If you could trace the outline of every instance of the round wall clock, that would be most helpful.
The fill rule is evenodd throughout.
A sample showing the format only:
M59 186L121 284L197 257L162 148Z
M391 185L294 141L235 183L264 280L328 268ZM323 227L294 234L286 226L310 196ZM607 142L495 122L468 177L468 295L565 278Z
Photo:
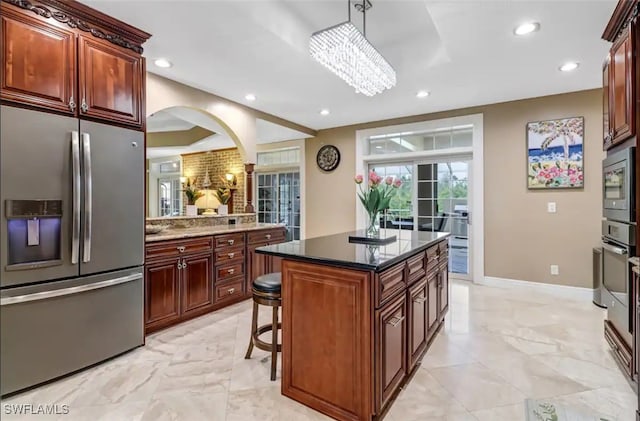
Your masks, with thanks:
M340 160L340 153L336 146L330 145L326 145L321 147L317 154L316 160L319 168L327 172L335 170L339 164Z

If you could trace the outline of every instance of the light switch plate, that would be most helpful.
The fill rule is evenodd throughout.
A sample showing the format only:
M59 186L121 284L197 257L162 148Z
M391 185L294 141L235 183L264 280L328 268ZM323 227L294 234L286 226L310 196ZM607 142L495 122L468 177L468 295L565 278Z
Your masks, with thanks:
M547 206L548 212L549 213L556 213L556 202L548 202Z
M550 271L551 275L559 275L559 266L557 265L551 265L550 267Z

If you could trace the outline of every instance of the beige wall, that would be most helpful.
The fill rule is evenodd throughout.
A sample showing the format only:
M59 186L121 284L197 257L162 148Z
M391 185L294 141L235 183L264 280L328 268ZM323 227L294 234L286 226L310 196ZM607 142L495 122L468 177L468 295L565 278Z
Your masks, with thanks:
M489 276L572 286L591 287L591 249L600 242L601 198L602 122L601 89L592 90L403 118L319 131L316 137L306 141L306 163L307 167L306 190L306 235L311 237L355 229L355 195L352 180L355 169L355 130L480 113L484 115L485 259L485 275ZM585 116L585 189L547 192L526 190L526 122L568 117ZM323 144L335 144L341 152L340 166L333 173L323 173L314 162L317 152ZM560 276L551 276L548 269L552 263L560 266ZM557 202L557 214L547 214L547 204L551 201Z

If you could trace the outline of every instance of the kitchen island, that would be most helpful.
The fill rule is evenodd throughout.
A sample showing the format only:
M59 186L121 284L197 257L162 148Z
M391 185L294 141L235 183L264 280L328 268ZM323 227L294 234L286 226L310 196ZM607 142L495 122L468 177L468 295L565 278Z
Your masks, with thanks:
M382 230L381 237L397 236L396 240L386 245L377 246L351 243L348 238L356 232L339 234L260 247L255 252L282 259L282 394L338 420L369 420L382 418L403 384L408 381L443 323L449 300L448 269L448 233L388 230Z

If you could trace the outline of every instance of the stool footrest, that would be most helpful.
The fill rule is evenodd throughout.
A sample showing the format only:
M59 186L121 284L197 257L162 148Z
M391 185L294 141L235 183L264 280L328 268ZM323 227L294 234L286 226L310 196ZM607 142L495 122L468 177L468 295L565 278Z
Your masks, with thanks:
M265 324L267 325L260 326L257 330L252 336L253 343L255 347L262 350L272 352L272 344L262 341L259 336L267 332L272 331L273 335L273 324ZM281 344L277 344L277 351L281 353ZM282 329L281 323L278 323L277 328L278 329ZM277 329L274 333L277 335Z

